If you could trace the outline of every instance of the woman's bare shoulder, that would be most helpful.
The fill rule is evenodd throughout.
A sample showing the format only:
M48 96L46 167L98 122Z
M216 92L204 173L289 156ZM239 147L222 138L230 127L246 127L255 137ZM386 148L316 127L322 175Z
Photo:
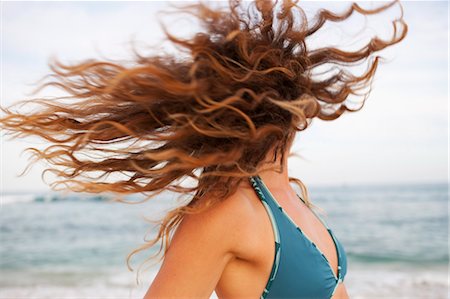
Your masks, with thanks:
M180 296L196 298L208 298L216 286L228 262L240 255L246 242L241 242L249 233L248 224L252 222L252 211L247 198L239 192L217 203L198 213L186 215L176 229L167 251L160 269L145 297L145 299L171 296L175 297ZM173 285L178 286L173 289Z
M222 201L216 203L207 209L197 214L187 215L183 220L186 232L190 230L195 231L200 225L204 230L208 230L213 234L220 234L222 239L228 244L228 248L234 255L238 255L242 250L242 238L247 239L254 235L254 229L253 225L257 218L255 208L255 204L244 190L240 189L235 193Z

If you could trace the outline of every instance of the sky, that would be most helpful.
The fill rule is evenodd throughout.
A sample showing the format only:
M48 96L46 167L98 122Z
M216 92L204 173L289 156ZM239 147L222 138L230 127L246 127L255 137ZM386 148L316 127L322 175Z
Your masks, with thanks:
M307 186L354 185L363 184L444 183L448 181L448 100L449 52L448 1L402 1L404 18L408 26L408 34L402 42L376 53L384 58L378 67L370 94L362 110L354 113L346 113L336 120L329 122L315 118L307 129L297 134L292 151L302 157L291 157L288 162L290 175L301 179ZM156 14L162 9L168 8L168 1L124 2L79 1L67 2L25 2L1 1L1 83L0 98L2 107L27 97L36 81L49 72L47 62L52 55L66 62L94 58L128 58L131 38L146 53L152 51L154 45L165 47L169 52L177 50L161 42L162 34L157 18L162 19L172 33L180 36L195 31L196 27L192 20L176 19L170 16ZM399 5L395 5L381 15L363 17L356 13L343 23L327 23L308 44L312 48L328 45L354 50L363 46L375 35L383 39L390 39L393 33L392 21L400 15ZM18 177L28 163L29 153L21 153L26 147L35 146L41 148L50 145L41 140L32 138L11 140L1 133L0 191L19 191L50 190L51 175L46 176L47 184L40 176L46 165L42 162L35 163L24 176ZM301 1L300 5L310 17L321 7L340 13L349 6L351 2ZM385 2L359 1L360 7L371 8ZM366 61L359 69L358 75L369 65ZM53 96L45 91L38 95ZM360 102L361 97L348 100Z

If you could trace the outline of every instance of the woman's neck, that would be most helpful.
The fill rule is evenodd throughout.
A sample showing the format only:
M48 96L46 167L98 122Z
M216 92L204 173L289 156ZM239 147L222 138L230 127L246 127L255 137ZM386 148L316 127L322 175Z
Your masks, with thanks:
M282 160L281 159L282 154L277 154L277 160L272 162L273 159L273 150L268 153L267 157L267 161L272 161L264 165L264 168L277 165L278 169L276 170L269 170L261 172L259 175L265 184L267 186L271 186L274 188L285 188L291 185L289 183L288 166L287 159L290 151L290 147L287 147L284 156L284 167L282 172L279 172L281 165Z

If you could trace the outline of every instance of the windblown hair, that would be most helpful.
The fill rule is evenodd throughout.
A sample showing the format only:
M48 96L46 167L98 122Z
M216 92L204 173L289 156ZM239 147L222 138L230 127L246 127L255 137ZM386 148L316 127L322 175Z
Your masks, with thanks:
M372 54L401 41L406 35L408 28L402 16L393 21L394 33L390 41L374 37L358 51L345 51L331 47L309 49L306 41L328 21L339 22L346 20L355 11L364 15L376 14L394 5L398 0L368 11L355 3L340 15L321 8L312 21L308 21L304 11L294 2L285 0L278 11L277 2L259 0L249 3L246 9L237 0L230 0L228 8L213 8L200 2L176 8L196 17L204 30L188 38L175 37L162 25L166 38L189 55L185 57L167 54L144 56L135 51L130 65L111 60L88 59L71 65L49 59L52 80L42 83L33 94L47 86L53 86L69 94L61 97L26 99L14 104L19 105L35 103L41 106L35 111L24 113L1 108L6 115L0 119L0 126L15 137L31 135L39 136L53 144L43 150L28 148L36 158L32 163L42 159L55 166L44 170L53 172L61 179L51 184L53 189L60 185L75 192L126 194L141 193L148 199L166 190L190 196L190 201L168 212L162 219L157 236L127 256L127 266L131 256L139 251L150 248L161 239L160 254L164 242L166 252L170 239L170 233L187 213L196 213L232 195L242 181L267 169L283 170L284 165L267 167L264 158L273 150L275 162L277 154L284 156L286 149L298 131L305 130L314 118L330 121L338 118L345 112L355 112L362 108L370 90L365 93L360 107L352 109L345 100L370 86L381 56L371 59L367 71L358 76L342 68L327 78L315 78L313 71L325 64L351 66L371 58ZM312 206L306 187L299 179L290 176L289 180L298 184L308 205ZM125 175L127 179L110 182L99 181L113 173ZM191 187L183 186L179 182L189 177L198 183ZM103 155L104 159L96 159L86 153ZM101 173L99 177L88 177L93 172ZM398 24L403 24L403 30L399 33Z

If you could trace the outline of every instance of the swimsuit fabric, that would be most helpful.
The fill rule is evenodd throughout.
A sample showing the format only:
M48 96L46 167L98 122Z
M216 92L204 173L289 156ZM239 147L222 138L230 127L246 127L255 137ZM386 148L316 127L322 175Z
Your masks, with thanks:
M275 256L270 276L260 299L278 298L317 299L330 299L337 288L338 284L343 281L347 271L347 260L344 248L324 220L311 210L327 229L335 245L338 259L338 270L336 275L325 255L307 235L301 230L287 213L282 208L261 179L259 175L248 178L251 184L264 206L269 216L273 229L275 241ZM302 202L305 203L303 199L297 195Z

